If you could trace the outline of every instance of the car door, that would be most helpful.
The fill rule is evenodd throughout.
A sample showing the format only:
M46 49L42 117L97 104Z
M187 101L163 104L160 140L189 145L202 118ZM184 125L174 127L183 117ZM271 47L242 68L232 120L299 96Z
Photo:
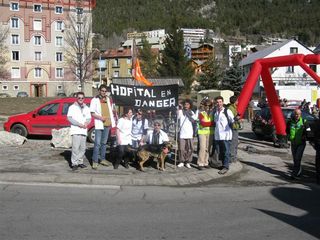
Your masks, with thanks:
M74 103L72 102L64 102L62 105L62 109L61 114L59 118L59 127L61 128L70 127L71 124L70 123L67 118L67 115L69 107Z
M59 128L58 119L58 113L60 105L60 103L51 103L42 107L35 112L30 120L30 126L31 130L30 133L32 134L51 135L51 130L57 128Z

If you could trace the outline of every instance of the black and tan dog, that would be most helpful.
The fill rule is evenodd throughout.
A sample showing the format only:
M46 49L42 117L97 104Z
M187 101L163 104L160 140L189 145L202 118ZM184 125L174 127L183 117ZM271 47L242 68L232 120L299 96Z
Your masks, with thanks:
M168 153L171 149L173 145L169 142L164 142L163 144L155 145L151 144L147 144L139 147L137 154L138 158L138 163L141 171L144 171L143 164L151 157L157 158L157 169L163 171L165 168L165 159Z

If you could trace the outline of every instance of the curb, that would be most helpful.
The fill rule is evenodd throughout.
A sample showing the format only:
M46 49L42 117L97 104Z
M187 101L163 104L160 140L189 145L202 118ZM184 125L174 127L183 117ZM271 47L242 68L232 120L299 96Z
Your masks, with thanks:
M230 176L241 171L243 167L240 161L230 164L230 170L224 175L218 174L219 169L209 169L201 171L185 172L182 173L178 171L173 173L159 172L159 174L154 174L154 172L148 172L132 175L114 175L116 174L105 175L99 174L98 176L94 175L89 175L81 172L73 173L56 174L34 173L4 172L1 173L0 178L0 184L34 185L39 186L45 185L56 186L65 185L70 186L85 187L90 186L119 189L122 186L186 186L204 183L217 179Z

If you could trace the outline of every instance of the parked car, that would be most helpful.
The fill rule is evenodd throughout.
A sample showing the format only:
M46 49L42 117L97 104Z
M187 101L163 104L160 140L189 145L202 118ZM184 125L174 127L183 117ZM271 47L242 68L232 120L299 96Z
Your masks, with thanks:
M42 105L34 110L27 113L10 116L4 124L4 130L10 132L16 133L23 136L27 137L29 135L51 135L52 129L58 129L70 126L70 122L67 119L67 114L69 106L75 102L76 98L62 98L58 99L52 100ZM93 118L88 127L88 138L89 142L94 142L94 121ZM113 128L110 135L110 139L114 141L115 135L115 128ZM90 105L91 98L85 98L84 104Z
M11 97L8 93L0 93L0 98L6 98Z
M28 97L29 96L27 92L23 91L17 93L17 97Z
M277 138L276 137L276 133L274 123L271 116L270 109L269 107L265 107L258 110L257 111L256 109L254 118L252 122L252 130L255 134L257 137L261 138L272 139L273 142L276 142ZM313 127L314 129L315 120L318 118L313 115L307 112L302 111L302 117L307 120L310 125L312 131ZM287 123L292 116L292 115L295 108L285 107L281 107L284 116Z

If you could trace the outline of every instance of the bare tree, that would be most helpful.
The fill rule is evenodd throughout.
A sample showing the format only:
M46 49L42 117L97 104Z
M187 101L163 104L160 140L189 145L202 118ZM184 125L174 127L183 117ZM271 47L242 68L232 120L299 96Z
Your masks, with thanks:
M6 40L8 35L9 29L8 27L4 27L0 26L0 78L4 79L8 79L10 77L10 73L8 71L4 66L8 61L8 59L6 55L7 51L7 47L5 43Z
M72 72L81 85L81 91L83 91L85 82L89 80L93 76L92 63L92 58L93 54L92 47L92 18L90 12L85 12L81 5L81 1L79 1L79 7L77 7L75 12L70 11L68 15L65 31L65 58L69 65Z

